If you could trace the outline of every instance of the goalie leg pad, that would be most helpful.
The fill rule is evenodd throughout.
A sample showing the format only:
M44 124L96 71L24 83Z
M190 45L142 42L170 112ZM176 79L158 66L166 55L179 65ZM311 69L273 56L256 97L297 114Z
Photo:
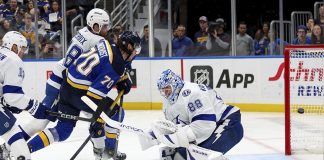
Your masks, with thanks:
M237 111L232 114L222 123L217 126L217 128L214 132L207 140L200 144L199 145L199 146L216 151L221 152L224 154L227 152L237 144L243 137L243 128L241 122L241 116L240 111Z

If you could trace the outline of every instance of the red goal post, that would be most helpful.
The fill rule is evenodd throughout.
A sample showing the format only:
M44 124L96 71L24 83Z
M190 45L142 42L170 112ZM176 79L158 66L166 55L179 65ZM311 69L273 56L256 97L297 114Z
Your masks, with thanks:
M324 45L290 45L285 47L284 53L285 69L284 79L285 87L284 85L285 97L285 151L286 155L291 155L292 153L303 152L319 153L323 154L324 144L324 135L323 131L324 123L324 86L323 82L324 62Z

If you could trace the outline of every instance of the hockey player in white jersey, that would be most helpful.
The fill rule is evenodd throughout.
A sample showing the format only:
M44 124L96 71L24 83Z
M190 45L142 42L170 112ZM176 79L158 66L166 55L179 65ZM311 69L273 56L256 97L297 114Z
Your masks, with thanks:
M192 143L207 149L220 152L224 154L227 152L241 140L243 136L243 128L241 122L241 116L239 108L230 105L226 105L216 91L207 87L202 84L198 84L184 81L177 75L169 69L162 73L157 82L157 86L163 98L163 111L165 116L165 120L160 120L152 124L152 130L151 135L156 138L160 142L172 148L175 148L174 153L166 152L164 151L171 151L163 149L162 159L187 159L187 155L191 158L190 152L186 153L186 148Z
M25 37L17 31L11 31L6 33L2 39L3 43L0 49L0 117L0 136L5 140L6 144L2 145L0 151L1 153L5 149L5 145L9 147L14 160L30 160L31 158L29 149L26 142L23 138L22 132L17 123L12 111L17 112L15 111L21 112L19 111L25 110L29 112L32 116L38 119L43 119L47 118L45 113L46 107L41 103L34 99L32 99L25 95L22 88L22 84L24 77L24 71L23 62L21 59L26 52L27 54L27 41ZM9 157L0 157L4 159Z

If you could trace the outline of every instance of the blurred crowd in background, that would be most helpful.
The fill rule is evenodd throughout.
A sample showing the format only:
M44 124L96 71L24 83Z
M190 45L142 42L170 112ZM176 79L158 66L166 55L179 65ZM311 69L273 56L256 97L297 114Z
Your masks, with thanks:
M88 11L93 8L94 1L90 0L66 0L66 15L62 16L61 5L61 0L24 0L0 0L0 41L6 32L14 30L20 32L27 38L29 46L29 53L26 57L32 58L35 57L36 47L40 54L38 58L58 58L62 57L62 46L61 39L63 18L66 18L68 22L77 15L81 13L85 16ZM270 33L270 22L263 22L261 28L257 29L253 32L248 32L249 27L245 21L241 21L237 23L236 48L236 56L261 55L269 55L270 51L274 55L280 55L279 50L279 44L287 45L291 43L296 45L315 44L324 44L324 6L320 6L317 20L310 16L307 23L297 26L295 38L290 43L280 39L277 33ZM187 27L183 24L178 24L174 25L172 33L172 52L171 56L226 56L230 55L232 44L232 34L227 25L227 20L222 17L212 20L208 19L208 15L201 15L197 21L200 29L192 36L186 35ZM149 34L148 25L144 25L142 35L142 51L140 56L145 57L150 57L148 46ZM168 46L162 46L159 38L154 38L154 57L170 56L166 54L162 54L162 50L168 50ZM113 41L125 28L120 25L116 25L111 30L109 37ZM67 39L70 40L72 36L70 23L67 23ZM39 41L37 47L35 41Z

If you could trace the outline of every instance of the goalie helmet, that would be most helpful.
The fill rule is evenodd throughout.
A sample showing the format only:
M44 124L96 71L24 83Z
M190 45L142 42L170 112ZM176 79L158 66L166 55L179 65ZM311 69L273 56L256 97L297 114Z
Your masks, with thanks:
M100 34L99 33L104 25L108 25L107 26L109 30L111 27L111 23L110 18L107 12L104 10L97 8L93 8L95 9L90 10L90 12L88 13L86 18L87 24L92 30L94 32L98 34ZM98 24L99 28L99 32L95 32L93 28L93 26L96 24Z
M21 53L19 52L22 51L25 53L28 51L27 47L27 41L25 37L19 32L15 31L8 31L3 37L2 42L3 40L2 47L8 48L6 49L12 50L13 45L16 45L18 49L18 53L15 54Z
M169 102L170 104L174 104L176 101L180 92L184 85L184 81L182 80L180 76L179 76L169 69L168 69L164 71L163 71L159 78L157 82L157 86L159 90L161 95L165 97ZM163 89L168 86L172 87L171 88L171 92L170 95L166 97L163 90Z

